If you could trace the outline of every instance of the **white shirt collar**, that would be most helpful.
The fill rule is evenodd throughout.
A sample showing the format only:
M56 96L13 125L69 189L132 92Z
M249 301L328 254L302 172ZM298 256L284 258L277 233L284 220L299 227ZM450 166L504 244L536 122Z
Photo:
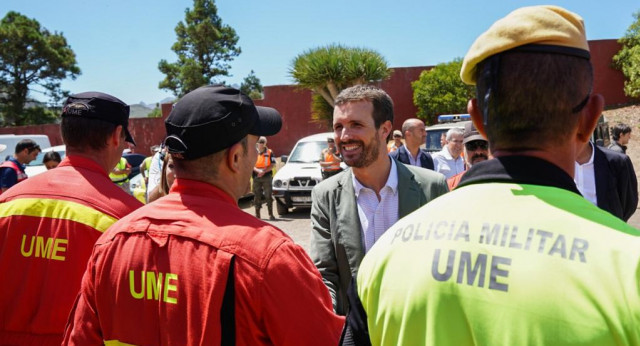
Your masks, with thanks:
M398 181L397 169L395 160L391 159L391 165L389 175L384 187L382 188L389 186L392 190L394 195L397 195ZM356 198L359 196L360 192L363 188L368 188L360 183L355 176L352 170L352 179L355 192ZM378 193L380 191L375 191Z

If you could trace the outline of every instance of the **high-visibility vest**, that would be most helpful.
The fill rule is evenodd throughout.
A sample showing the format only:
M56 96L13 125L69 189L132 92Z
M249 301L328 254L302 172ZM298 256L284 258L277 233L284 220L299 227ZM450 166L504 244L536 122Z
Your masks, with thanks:
M363 259L357 274L357 290L366 315L372 344L479 345L569 344L598 340L598 345L639 344L640 302L638 298L640 254L640 233L623 221L600 209L576 193L554 187L500 182L462 186L436 199L399 221L381 237ZM460 210L474 211L460 214Z
M143 162L144 162L144 176L147 177L149 176L149 172L151 164L152 159L151 155L150 157L146 157Z
M341 169L340 165L340 161L334 153L327 149L325 149L324 154L324 161L327 162L331 162L333 163L329 166L323 168L324 171L332 171L339 170Z
M0 168L10 168L16 171L17 177L17 183L19 183L22 181L26 180L28 177L18 166L16 163L10 160L7 160L0 164Z
M266 149L263 153L258 153L258 157L255 166L256 168L263 169L271 165L272 156L272 152L270 149Z
M109 175L110 179L114 182L120 185L121 185L128 180L127 177L129 176L126 174L116 174L112 172ZM119 170L123 170L127 168L128 163L126 159L122 157L118 163L115 167L119 169Z

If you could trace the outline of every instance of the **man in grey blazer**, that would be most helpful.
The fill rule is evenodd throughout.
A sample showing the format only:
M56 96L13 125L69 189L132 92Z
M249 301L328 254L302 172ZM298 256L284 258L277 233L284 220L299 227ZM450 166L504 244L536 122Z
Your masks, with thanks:
M344 161L350 168L320 183L313 189L311 217L312 226L310 254L330 292L336 313L344 315L348 310L346 292L352 277L356 275L362 258L380 236L398 220L426 203L449 191L443 174L418 167L407 166L389 157L386 150L386 140L392 131L393 115L393 104L390 98L383 90L371 86L357 85L342 91L336 98L333 119L334 136Z

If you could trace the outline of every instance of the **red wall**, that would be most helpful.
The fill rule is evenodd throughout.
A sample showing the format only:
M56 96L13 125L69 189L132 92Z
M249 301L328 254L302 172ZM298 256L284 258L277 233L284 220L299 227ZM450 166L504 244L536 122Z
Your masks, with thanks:
M309 135L330 130L326 125L313 122L310 116L311 92L307 90L301 90L291 85L277 85L264 87L264 99L255 101L257 105L268 106L278 109L283 118L283 127L280 133L275 136L268 138L268 145L274 152L278 156L289 153L299 138ZM589 43L594 69L594 93L599 93L603 95L607 106L611 106L630 102L623 92L624 77L622 73L611 68L612 58L621 47L616 40L596 40ZM391 96L394 103L394 129L399 129L405 120L415 116L417 109L413 104L411 82L417 80L421 71L432 68L433 67L407 67L393 68L391 78L377 84ZM149 147L161 143L165 136L164 120L171 110L172 104L162 104L163 118L141 118L131 119L129 127L137 144L135 151L149 156ZM18 127L0 128L0 134L12 133L19 134L48 134L52 145L62 144L58 124L49 124Z

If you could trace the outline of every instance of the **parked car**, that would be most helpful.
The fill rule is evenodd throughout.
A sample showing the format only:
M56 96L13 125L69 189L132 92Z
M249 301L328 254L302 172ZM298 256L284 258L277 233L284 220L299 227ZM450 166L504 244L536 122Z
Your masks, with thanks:
M293 207L307 207L311 206L311 192L314 186L318 184L322 179L321 171L319 160L323 149L328 148L327 137L333 137L333 132L327 132L304 137L297 142L289 156L285 155L281 157L282 162L286 162L284 166L278 170L273 179L272 185L273 197L275 198L277 211L279 215L284 215Z
M4 161L6 157L14 154L16 145L20 140L25 139L32 139L39 145L41 149L47 148L51 146L48 135L28 134L24 135L6 134L0 134L0 144L1 144L7 147L0 153L0 163ZM41 163L42 159L39 155Z

